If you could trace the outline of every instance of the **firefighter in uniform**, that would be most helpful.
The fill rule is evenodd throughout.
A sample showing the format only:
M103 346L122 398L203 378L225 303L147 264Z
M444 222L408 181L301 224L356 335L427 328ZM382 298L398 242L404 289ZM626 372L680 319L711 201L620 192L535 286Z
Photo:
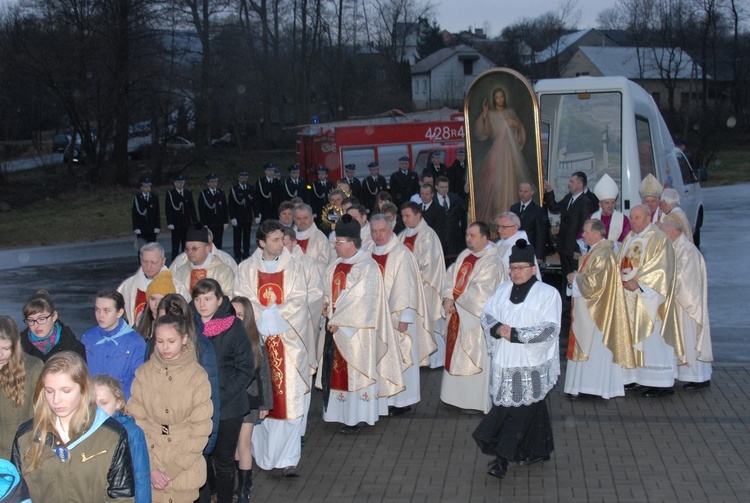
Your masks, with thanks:
M174 182L174 188L167 191L165 201L165 211L168 227L171 232L171 261L185 249L185 245L187 229L198 219L195 204L191 191L185 188L185 178L181 175L176 175L173 180Z
M412 195L418 193L420 189L419 180L417 173L409 169L410 157L404 156L399 159L399 170L392 174L390 180L390 193L397 208L401 208L403 204L409 201Z
M132 226L135 234L146 242L155 242L157 235L160 231L160 208L157 194L151 194L152 182L150 178L147 177L140 180L140 192L134 196L132 208Z
M356 197L359 200L361 196L362 186L360 180L355 177L356 165L354 164L347 164L345 167L345 177L343 180L347 182L350 188L350 196Z
M283 181L281 197L282 201L289 201L296 197L301 198L305 204L309 204L310 200L307 184L305 180L300 179L300 167L297 163L288 168L289 173L289 177Z
M265 173L263 177L258 178L255 185L255 210L256 218L260 218L258 223L271 219L278 219L278 208L280 201L281 182L275 177L276 169L274 163L269 163L264 166Z
M315 216L316 225L321 229L322 223L322 210L328 203L328 198L329 194L334 188L333 184L327 179L329 169L324 167L319 167L317 170L318 179L313 184L312 191L310 195L310 205Z
M248 184L249 175L247 171L242 171L238 173L238 183L231 188L228 198L228 208L230 221L233 227L233 250L235 259L238 263L250 256L250 240L253 217L253 211L254 191L253 187Z
M371 162L368 166L371 175L364 179L362 186L360 202L367 209L368 213L374 210L377 194L382 191L387 191L387 184L385 178L379 174L379 164L376 162Z
M223 235L224 231L228 225L228 217L226 197L223 191L218 188L218 176L211 172L206 178L208 187L201 192L198 201L198 209L201 222L210 230L213 235L213 245L219 249L223 249Z

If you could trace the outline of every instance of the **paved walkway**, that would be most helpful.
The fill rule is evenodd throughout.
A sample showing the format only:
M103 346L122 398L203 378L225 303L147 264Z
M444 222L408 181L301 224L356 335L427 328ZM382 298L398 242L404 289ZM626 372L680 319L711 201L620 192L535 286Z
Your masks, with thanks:
M716 364L711 388L689 393L678 388L674 396L652 400L635 395L609 400L569 401L562 392L562 378L549 398L556 448L550 461L526 467L511 464L506 478L501 481L485 474L488 457L481 453L470 436L482 416L468 415L439 402L441 370L422 370L422 401L412 412L397 418L382 418L376 425L350 437L338 433L339 425L322 422L322 394L315 390L298 479L283 479L279 470L265 472L255 468L253 501L278 502L300 501L335 503L364 502L612 502L750 502L750 373L743 364Z

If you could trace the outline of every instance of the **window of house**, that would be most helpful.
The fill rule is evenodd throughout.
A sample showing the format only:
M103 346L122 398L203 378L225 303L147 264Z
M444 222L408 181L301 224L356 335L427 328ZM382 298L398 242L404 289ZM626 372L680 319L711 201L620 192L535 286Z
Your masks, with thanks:
M463 60L464 71L464 75L473 75L473 66L474 61L470 59L467 59Z
M577 77L582 76L587 76L591 73L587 72L576 72L575 76Z

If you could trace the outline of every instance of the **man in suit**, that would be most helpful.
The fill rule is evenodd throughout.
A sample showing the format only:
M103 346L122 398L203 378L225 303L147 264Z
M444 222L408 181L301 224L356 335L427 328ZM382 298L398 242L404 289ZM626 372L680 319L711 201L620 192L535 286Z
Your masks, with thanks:
M399 209L404 203L409 201L412 195L419 191L419 178L416 172L409 169L409 164L410 160L408 156L404 156L399 159L399 170L392 174L390 178L390 193L393 199L393 202Z
M133 197L132 212L132 226L135 234L146 242L155 242L157 235L160 231L160 208L157 194L151 194L152 182L150 178L147 177L140 180L140 192Z
M385 178L379 174L379 164L376 162L371 162L368 166L371 175L363 180L360 201L367 209L371 213L375 208L376 197L380 191L387 191L387 184Z
M269 219L278 219L278 207L280 202L281 182L275 177L276 169L274 163L269 163L264 166L264 176L257 179L255 186L255 211L256 219L260 218L259 223Z
M435 200L435 188L430 184L423 184L420 188L420 202L419 202L422 218L439 236L438 228L442 226L444 214L439 205Z
M241 171L238 175L238 183L231 188L228 200L228 206L230 222L234 228L233 235L233 246L234 258L238 263L250 256L250 240L253 218L253 205L255 193L253 187L248 184L249 175L247 171Z
M166 195L165 202L165 210L168 228L171 232L171 261L185 249L185 243L187 230L194 222L198 220L196 208L191 191L185 188L185 179L183 175L178 175L174 177L174 188L169 190Z
M440 238L447 266L453 263L460 252L466 247L465 235L467 227L467 207L465 203L457 194L449 192L449 182L446 176L440 176L436 178L437 195L434 199L442 213L441 218L442 224L440 231L436 230Z
M510 211L518 215L521 223L520 229L526 232L529 243L533 245L539 266L544 263L546 244L548 233L547 225L549 220L546 217L545 212L533 199L534 189L531 183L525 182L519 183L519 195L520 201L511 206Z
M436 181L439 176L447 177L447 167L441 161L441 151L435 151L431 153L430 161L423 171L422 175L423 177L427 174L431 174Z
M577 270L577 262L581 255L581 251L577 242L577 238L581 235L584 223L598 207L598 200L595 195L587 191L587 177L585 173L579 171L572 174L568 182L569 193L560 201L556 201L553 189L549 182L545 181L544 186L545 190L544 201L547 208L554 213L560 213L560 225L557 237L557 249L560 256L562 277L565 282L567 275Z
M350 195L355 197L359 200L361 193L362 189L362 185L359 179L355 178L356 164L347 164L345 167L345 176L343 180L349 185L350 189Z
M288 168L289 173L289 177L282 182L281 199L283 201L289 201L296 197L300 198L307 204L309 204L310 199L306 181L301 179L300 178L300 167L297 163Z
M201 191L198 200L198 209L201 222L210 230L213 235L213 244L217 249L222 249L223 245L223 234L228 225L228 214L226 198L224 192L218 188L218 175L211 173L206 176L207 184L207 188Z
M469 200L466 155L465 149L460 149L456 151L456 159L447 170L450 188L450 192L456 193L468 204Z

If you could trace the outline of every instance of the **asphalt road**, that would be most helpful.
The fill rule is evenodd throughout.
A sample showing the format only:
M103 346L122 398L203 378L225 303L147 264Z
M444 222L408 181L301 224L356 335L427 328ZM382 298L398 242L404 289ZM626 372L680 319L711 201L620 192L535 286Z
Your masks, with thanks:
M4 170L8 172L20 171L37 168L52 164L63 163L63 154L58 152L59 153L54 153L39 155L40 156L25 159L15 160L5 162L3 166Z
M25 299L38 288L47 288L57 303L61 319L79 334L95 324L93 313L94 296L98 290L115 287L137 269L137 261L133 237L105 242L7 250L0 250L0 314L8 314L21 324L21 310ZM709 279L709 308L715 360L719 362L750 362L750 324L747 317L748 301L750 297L750 275L744 250L750 250L750 221L746 214L747 193L750 189L750 183L731 186L704 189L705 220L702 232L703 251L707 264ZM162 244L169 250L169 235L161 237ZM223 237L228 246L231 242L231 233Z

